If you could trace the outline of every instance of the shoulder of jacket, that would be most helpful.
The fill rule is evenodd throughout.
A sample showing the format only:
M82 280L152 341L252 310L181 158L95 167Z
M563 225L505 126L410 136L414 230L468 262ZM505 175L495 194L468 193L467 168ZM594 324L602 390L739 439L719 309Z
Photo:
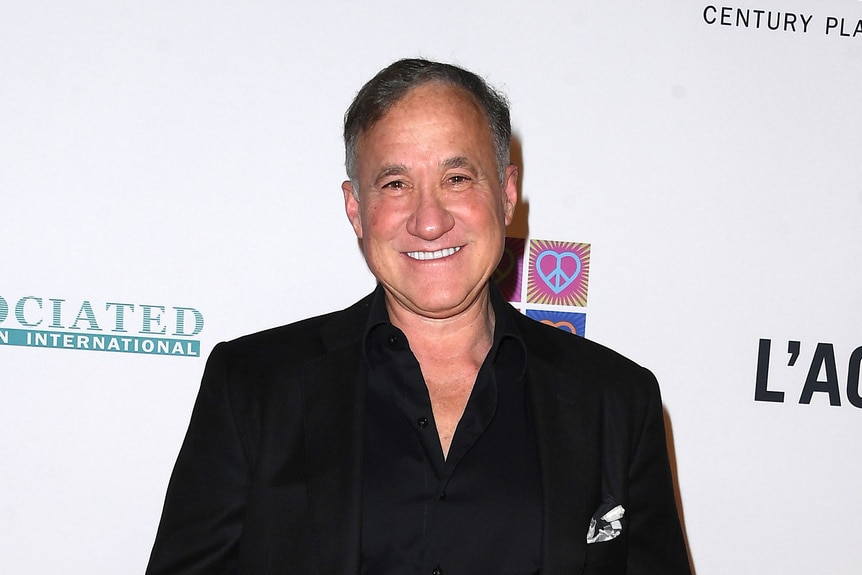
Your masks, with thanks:
M324 354L329 350L361 341L367 317L371 295L345 309L308 318L284 325L245 335L232 340L219 343L213 351L213 355L218 355L230 361L269 363L280 358L290 358L293 362L298 358L310 359Z
M654 375L647 369L621 354L599 343L534 320L518 313L521 317L516 321L526 347L529 361L540 362L561 375L563 379L603 394L612 393L621 393L626 396L657 392L657 385Z

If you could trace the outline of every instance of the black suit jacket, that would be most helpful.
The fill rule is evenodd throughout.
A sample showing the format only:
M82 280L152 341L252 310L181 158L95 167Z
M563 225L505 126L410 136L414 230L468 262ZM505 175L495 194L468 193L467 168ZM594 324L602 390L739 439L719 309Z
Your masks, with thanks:
M170 482L160 526L147 571L148 575L205 573L354 575L359 573L361 485L364 403L357 376L371 295L348 309L216 345L208 361L191 422ZM689 574L687 555L677 515L666 447L659 387L651 373L602 346L526 318L506 304L527 346L527 383L539 449L544 501L543 574L662 575ZM611 541L587 544L587 531L596 509L611 502L625 507L622 533Z

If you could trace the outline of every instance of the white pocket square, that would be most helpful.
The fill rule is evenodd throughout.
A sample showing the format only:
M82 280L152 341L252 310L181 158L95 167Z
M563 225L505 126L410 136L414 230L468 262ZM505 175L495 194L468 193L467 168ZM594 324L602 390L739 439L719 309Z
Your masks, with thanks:
M600 516L591 518L590 524L587 535L587 544L609 541L619 536L622 530L622 518L625 513L625 509L621 505L617 505ZM603 509L601 507L598 513L602 513Z

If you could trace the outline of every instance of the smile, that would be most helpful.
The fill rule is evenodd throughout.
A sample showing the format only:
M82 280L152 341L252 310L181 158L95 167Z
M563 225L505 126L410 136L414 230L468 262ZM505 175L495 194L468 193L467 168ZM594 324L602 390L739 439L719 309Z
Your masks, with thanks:
M431 252L420 251L406 252L406 255L411 258L417 260L435 260L450 256L457 252L461 249L461 245L456 247L447 248Z

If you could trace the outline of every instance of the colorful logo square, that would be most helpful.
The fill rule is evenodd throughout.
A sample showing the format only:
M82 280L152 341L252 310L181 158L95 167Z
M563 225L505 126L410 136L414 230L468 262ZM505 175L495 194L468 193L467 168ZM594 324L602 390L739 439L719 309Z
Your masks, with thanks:
M587 302L590 254L590 244L541 240L530 240L529 263L527 290L527 301L533 303L568 306L585 307Z
M527 316L542 323L561 329L582 337L585 335L586 313L564 312L541 310L529 309L525 311Z
M521 238L506 238L504 252L498 265L492 276L505 300L511 302L521 302L521 289L523 273L523 265L526 240Z

